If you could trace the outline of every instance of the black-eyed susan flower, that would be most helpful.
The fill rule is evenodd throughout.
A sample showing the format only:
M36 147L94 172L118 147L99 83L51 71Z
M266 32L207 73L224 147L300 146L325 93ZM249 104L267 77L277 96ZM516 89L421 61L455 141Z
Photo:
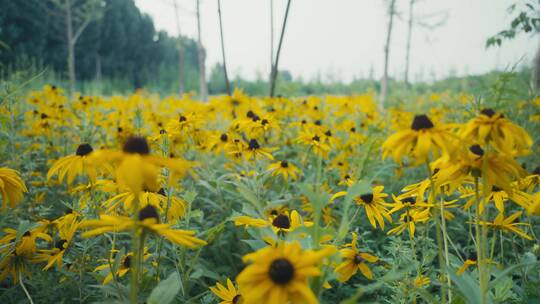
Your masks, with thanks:
M449 155L453 149L453 143L457 137L451 131L449 126L441 125L435 125L426 114L415 115L410 129L399 131L391 136L384 142L382 147L383 153L383 159L390 155L397 163L401 164L404 156L408 156L414 165L425 163L430 155L436 158L442 155Z
M195 231L172 229L170 224L159 224L159 215L155 207L148 205L140 210L138 215L138 219L134 219L122 216L100 215L100 219L90 220L86 220L80 223L80 228L91 228L91 230L82 233L82 237L91 237L109 232L132 231L134 228L138 230L138 233L147 232L163 237L173 243L190 248L194 248L207 244L204 240L199 239L195 237Z
M339 251L343 259L343 260L335 269L335 271L338 275L338 279L340 282L344 282L348 281L351 277L359 271L368 279L371 280L373 279L373 274L370 268L366 263L374 263L380 260L376 256L366 253L359 251L357 247L357 234L353 232L352 235L352 239L351 243L346 244L344 248Z
M477 143L483 146L489 143L499 151L511 156L518 156L530 153L530 148L532 144L532 140L528 133L522 128L509 120L503 114L487 108L481 110L479 116L472 119L463 126L459 132L460 137L472 143Z
M166 214L167 221L173 223L178 220L184 215L186 208L186 203L181 199L174 196L168 197L168 196L162 187L158 192L148 191L142 191L137 195L127 189L124 191L114 196L102 203L103 206L106 207L106 213L111 214L119 214L136 212L135 207L135 200L138 199L137 203L140 210L148 205L151 205L157 209L160 214Z
M215 286L209 288L218 298L222 300L219 304L242 304L243 302L242 297L238 290L235 287L232 281L227 277L227 287L218 282Z
M511 192L512 182L526 175L525 170L510 156L492 151L485 151L484 148L477 144L468 147L468 150L462 155L458 161L448 162L445 164L440 164L439 169L434 177L438 186L449 184L453 184L453 188L457 185L473 177L485 178L487 182L487 187L496 186L500 188L505 189Z
M94 150L91 145L87 143L82 143L77 148L75 154L63 157L57 160L49 170L47 174L47 179L49 180L57 173L59 182L62 182L67 176L67 184L70 185L78 175L86 175L91 183L95 183L99 171L104 171L107 165L97 167L96 164L90 161L90 156Z
M17 171L9 168L0 168L0 191L2 199L2 211L6 210L8 203L11 208L14 208L23 198L23 193L28 192L28 191L24 182Z
M400 224L388 231L387 235L395 234L399 235L403 233L407 228L409 235L410 239L414 238L416 226L419 223L424 223L428 221L430 217L430 209L426 209L422 211L414 210L408 210L400 215Z
M77 230L79 223L76 216L64 216L65 219L57 222L57 227L58 231L59 239L54 242L54 246L52 249L48 249L40 250L38 255L38 259L45 261L48 263L44 266L43 270L47 270L56 264L58 268L62 267L63 263L63 259L64 255L70 246Z
M519 236L528 240L534 239L526 233L526 232L519 228L519 226L531 226L527 223L515 222L514 221L521 216L522 212L520 211L506 217L505 217L504 213L499 213L496 218L492 222L484 221L480 221L480 224L495 229L501 230L506 232L510 232L514 233Z
M178 178L186 174L195 164L186 160L150 155L150 147L144 137L131 137L124 143L122 151L106 150L100 150L92 153L93 162L108 162L116 165L116 174L117 182L122 186L128 187L133 193L138 193L145 189L153 191L157 191L161 188L158 183L158 179L161 168L165 167L169 169L173 177Z
M362 194L354 198L354 202L358 205L364 207L365 212L368 219L373 228L377 228L377 223L383 231L384 229L384 219L392 223L392 218L390 217L388 207L392 206L391 204L385 203L384 198L388 196L388 194L381 192L384 190L384 186L380 185L382 186L377 186L372 189L372 192ZM335 193L331 199L332 200L344 196L348 193L345 191Z
M469 267L473 265L477 265L477 255L474 253L470 253L469 256L464 262L456 272L456 273L458 276L463 274Z
M105 263L96 267L94 270L94 272L107 270L107 274L103 279L102 284L105 285L109 283L113 278L113 274L111 266L115 264L116 255L118 254L119 250L111 250L111 258L104 261ZM131 269L133 256L133 252L129 252L120 257L120 262L114 274L118 279L126 275ZM148 251L148 249L146 246L143 251L143 261L146 261L151 255Z
M334 253L335 247L325 247L318 251L302 249L299 242L295 242L289 243L280 243L275 247L269 246L247 255L243 257L244 262L251 262L238 276L237 280L239 288L246 303L259 303L263 304L286 303L317 303L317 299L313 292L310 288L308 282L309 278L320 275L320 264L324 258Z
M281 234L293 231L298 228L303 226L310 227L313 223L309 221L304 221L301 216L296 210L291 210L293 211L287 212L287 211L276 214L271 214L267 220L249 217L250 216L239 216L235 218L234 222L236 226L256 227L257 228L271 227L273 231L277 234Z
M284 180L288 180L289 176L290 176L292 180L296 180L298 178L299 170L295 165L291 163L287 160L283 160L270 164L267 169L268 170L270 171L272 176L276 176L280 175L282 176Z
M528 214L533 215L540 215L540 192L536 192L532 197L532 201L529 207L527 208Z
M327 158L331 148L327 141L327 137L321 132L316 132L309 130L305 130L300 132L299 136L296 141L307 146L317 155L324 158Z
M14 229L10 228L5 228L3 231L7 234L0 239L0 244L4 245L1 250L3 252L8 252L13 251L17 255L33 255L37 250L37 246L38 238L47 242L51 242L52 240L51 236L45 232L46 228L43 224L38 224L38 226L30 230L25 231L22 235L19 235L18 231Z

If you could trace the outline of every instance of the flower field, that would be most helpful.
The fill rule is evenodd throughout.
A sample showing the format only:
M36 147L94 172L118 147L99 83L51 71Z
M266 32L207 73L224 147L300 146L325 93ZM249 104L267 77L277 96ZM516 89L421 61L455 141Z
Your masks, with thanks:
M189 95L161 98L141 90L130 96L68 96L61 88L48 85L16 101L0 105L3 135L7 138L0 147L0 187L2 211L0 217L0 303L100 302L105 303L522 303L540 301L540 229L540 149L540 98L518 101L482 100L463 94L443 93L417 96L415 101L379 110L372 92L354 96L252 97L237 89L232 96L214 96L207 102L196 101Z

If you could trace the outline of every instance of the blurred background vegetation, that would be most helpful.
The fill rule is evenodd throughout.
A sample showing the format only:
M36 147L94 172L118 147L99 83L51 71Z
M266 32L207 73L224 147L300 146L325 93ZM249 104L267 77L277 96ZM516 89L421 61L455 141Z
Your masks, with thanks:
M0 81L21 82L38 75L29 87L36 88L49 83L69 89L70 57L70 40L73 52L73 72L76 83L75 89L85 94L125 94L141 88L164 95L179 91L179 46L182 51L183 92L197 93L199 86L199 68L197 56L197 41L184 36L173 37L164 31L156 30L152 18L140 11L133 0L26 0L22 1L0 0ZM482 75L447 78L439 81L409 84L389 78L390 98L397 100L419 94L444 91L465 92L477 95L484 95L499 81L511 82L510 87L526 96L529 91L530 68L522 66L517 70L510 66L505 72L496 71ZM294 77L287 71L281 70L278 75L277 93L288 96L332 94L351 94L369 91L378 92L380 88L380 81L371 77L353 80L349 82L312 80L308 81ZM268 77L262 75L253 80L239 78L231 79L232 86L241 88L247 93L253 95L268 95ZM211 95L226 93L222 64L216 64L207 71L208 90ZM506 35L495 36L489 41L497 46L502 40L513 37L506 30ZM67 16L66 4L72 16Z

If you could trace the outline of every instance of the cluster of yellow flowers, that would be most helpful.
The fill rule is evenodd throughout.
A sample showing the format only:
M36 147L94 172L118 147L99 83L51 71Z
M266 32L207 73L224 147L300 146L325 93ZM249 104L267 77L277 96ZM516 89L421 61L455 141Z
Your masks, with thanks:
M179 195L186 180L197 181L207 171L221 171L247 198L240 209L231 209L233 202L221 202L222 206L234 211L223 220L233 222L237 229L247 229L254 252L242 257L247 266L236 277L237 286L229 279L209 289L224 303L317 303L324 288L331 288L330 281L346 282L358 272L371 281L375 276L369 265L380 263L380 259L360 243L354 217L363 213L372 229L384 231L391 224L386 234L399 235L407 231L414 252L414 237L417 226L435 222L439 234L440 262L449 266L447 224L455 218L457 209L476 211L468 225L476 225L477 258L462 260L461 274L471 265L478 264L483 277L493 256L488 256L485 244L488 231L507 231L529 240L533 239L524 228L527 224L516 222L525 209L530 215L540 215L539 170L527 172L515 159L530 154L534 143L527 132L501 113L488 108L481 109L466 123L445 123L445 104L434 107L426 114L415 114L396 108L380 113L371 95L294 98L250 98L237 89L232 96L215 97L205 104L189 97L160 99L141 91L129 97L78 96L70 102L59 88L47 86L41 91L32 93L25 107L20 135L31 140L16 146L23 153L41 153L46 158L47 174L36 171L27 174L32 188L61 189L64 182L67 195L75 199L69 210L55 219L42 219L24 229L5 228L1 244L0 281L11 275L15 283L28 273L28 264L45 263L43 270L65 267L64 256L76 241L76 235L86 238L102 236L111 240L109 254L94 271L103 273L103 284L118 280L131 270L131 301L137 301L137 287L149 259L156 268L158 281L163 239L184 247L195 249L211 243L214 237L211 233L191 230L188 215L196 206ZM426 178L404 187L401 193L388 195L381 181L367 170L368 159L381 163L388 157L392 157L397 177L407 168L425 166ZM3 210L15 209L28 190L18 171L0 167L0 188ZM280 200L265 201L247 186L251 183L263 183L262 189L272 188L281 195ZM129 240L132 251L122 253L120 264L113 268L122 238ZM415 281L416 286L428 285L430 280L419 266ZM56 199L45 191L36 195L33 205Z

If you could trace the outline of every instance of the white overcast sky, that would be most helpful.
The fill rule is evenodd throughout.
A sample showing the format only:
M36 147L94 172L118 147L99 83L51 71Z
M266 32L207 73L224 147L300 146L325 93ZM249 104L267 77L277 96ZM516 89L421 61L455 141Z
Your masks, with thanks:
M384 0L292 0L280 62L280 69L288 70L296 77L300 76L308 80L320 75L325 80L331 79L348 81L356 77L367 77L372 69L376 78L381 76L383 68L383 48L386 32L387 18ZM501 48L485 49L485 42L488 37L507 27L511 19L507 12L507 7L515 1L507 0L417 0L415 15L422 16L443 12L449 14L445 24L432 31L417 26L413 33L411 56L411 80L428 80L448 76L451 70L460 75L481 73L494 69L503 69L522 60L528 64L539 42L532 37L523 35L512 41L504 43ZM260 75L265 78L270 69L270 0L222 0L222 9L227 60L231 74L253 79ZM207 51L207 67L221 61L221 54L217 8L217 0L201 0L202 39ZM389 71L398 78L403 78L409 0L397 0L397 8L401 15L396 21L392 38ZM156 28L165 30L172 35L178 34L172 0L135 0L141 11L153 17ZM178 0L180 21L182 34L196 38L195 0ZM274 0L275 45L277 45L286 4L286 0Z

